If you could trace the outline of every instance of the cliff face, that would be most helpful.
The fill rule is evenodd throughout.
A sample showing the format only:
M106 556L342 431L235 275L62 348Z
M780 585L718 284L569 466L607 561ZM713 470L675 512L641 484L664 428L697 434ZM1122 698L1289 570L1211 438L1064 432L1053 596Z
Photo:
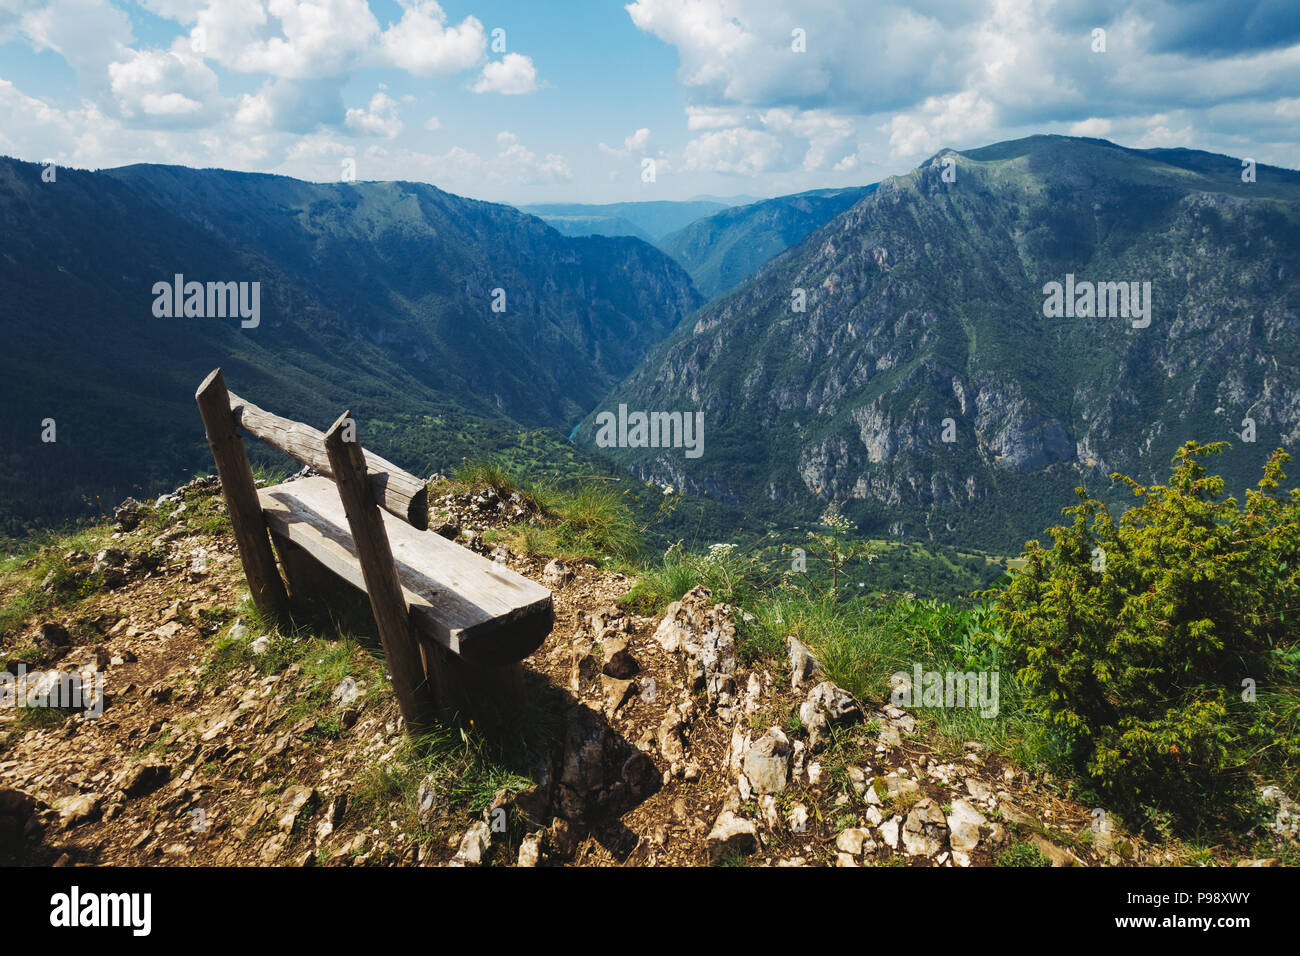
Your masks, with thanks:
M808 516L831 500L842 501L869 529L1011 548L1055 519L1077 483L1100 487L1115 470L1143 479L1162 474L1173 451L1186 439L1234 441L1223 470L1231 477L1255 474L1268 451L1300 437L1297 360L1300 339L1300 174L1261 166L1253 183L1243 182L1238 160L1187 151L1134 151L1096 140L1038 137L964 153L943 152L910 174L893 179L683 325L598 407L705 412L705 454L691 461L674 449L613 449L643 477L732 501L767 502L767 511ZM1241 440L1250 419L1255 442ZM590 420L577 433L591 442Z

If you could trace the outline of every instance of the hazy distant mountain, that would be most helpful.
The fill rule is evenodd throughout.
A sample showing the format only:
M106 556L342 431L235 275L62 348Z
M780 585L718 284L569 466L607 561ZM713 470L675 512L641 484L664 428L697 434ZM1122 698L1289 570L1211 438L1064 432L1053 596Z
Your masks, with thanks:
M1186 439L1234 441L1235 451L1215 464L1236 482L1254 481L1269 450L1300 437L1300 173L1259 165L1256 182L1244 182L1241 160L1188 150L1133 150L1100 140L1038 136L965 152L944 151L908 175L895 177L684 323L595 411L701 411L705 427L702 456L688 459L681 448L613 449L638 474L770 514L808 517L835 499L867 529L1011 549L1055 520L1081 480L1102 491L1114 469L1144 481L1166 475L1173 450ZM1121 282L1150 316L1057 314L1068 287L1077 313L1096 312L1099 291L1108 312L1120 310ZM578 442L595 448L596 420L591 415L578 430ZM1254 443L1240 439L1248 418L1255 429Z
M590 236L595 235L633 237L654 245L654 238L624 217L617 216L584 215L564 216L548 215L539 217L557 231L566 236Z
M727 203L719 201L649 201L603 204L570 203L529 205L520 207L522 211L538 216L567 235L617 235L634 234L653 242L702 217L727 208ZM627 233L612 231L619 228L632 228L636 233ZM590 231L580 233L576 231L580 222Z
M68 512L80 495L109 494L179 477L210 465L193 400L194 386L211 367L223 365L232 388L270 408L324 425L349 404L365 421L406 422L408 430L456 434L459 421L513 421L565 430L701 301L683 270L665 254L633 238L568 238L510 207L469 200L414 183L309 184L284 177L142 165L98 173L59 169L55 183L41 182L42 166L5 159L0 161L0 319L7 336L0 363L7 410L0 431L0 521ZM259 284L260 314L256 327L243 328L238 318L158 317L154 284L171 282L178 273L185 281ZM57 441L41 442L43 420L55 419ZM402 462L401 441L390 457Z
M727 206L735 206L748 205L760 201L764 198L745 194L739 194L731 196L718 196L710 194L701 194L690 197L690 201L707 202L715 202Z
M690 274L698 290L708 299L715 298L747 278L772 257L803 240L807 234L850 207L876 188L872 186L818 190L760 201L723 210L699 219L662 239L658 245L679 261Z

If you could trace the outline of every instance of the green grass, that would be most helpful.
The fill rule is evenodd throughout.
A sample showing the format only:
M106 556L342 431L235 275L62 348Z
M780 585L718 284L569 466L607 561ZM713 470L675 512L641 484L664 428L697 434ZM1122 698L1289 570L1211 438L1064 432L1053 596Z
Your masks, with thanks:
M1010 845L999 855L996 861L996 866L1007 867L1047 867L1051 865L1050 861L1037 846L1028 842L1018 842Z
M629 496L627 482L601 479L593 476L565 481L526 478L523 469L496 458L469 462L457 469L452 480L434 491L470 494L489 487L506 500L517 494L532 516L527 520L489 536L489 540L502 541L523 554L571 559L631 560L644 550L644 528L636 515L636 506Z
M112 528L96 527L64 535L44 534L28 542L22 550L0 561L0 586L12 588L0 609L0 646L33 622L38 617L71 611L102 586L102 574L91 574L92 560L70 565L64 561L64 555L73 550L84 550L93 558L94 553L107 545ZM49 586L41 589L48 577Z

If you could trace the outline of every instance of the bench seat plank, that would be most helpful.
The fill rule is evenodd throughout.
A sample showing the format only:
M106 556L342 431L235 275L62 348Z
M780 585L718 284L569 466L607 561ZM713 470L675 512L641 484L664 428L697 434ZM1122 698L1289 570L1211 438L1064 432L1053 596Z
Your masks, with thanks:
M380 510L401 583L418 634L469 660L496 663L516 662L538 648L553 625L552 595L548 589L504 566L429 531L421 531ZM332 572L364 592L363 574L336 486L328 477L309 477L258 490L258 496L269 527L303 549Z

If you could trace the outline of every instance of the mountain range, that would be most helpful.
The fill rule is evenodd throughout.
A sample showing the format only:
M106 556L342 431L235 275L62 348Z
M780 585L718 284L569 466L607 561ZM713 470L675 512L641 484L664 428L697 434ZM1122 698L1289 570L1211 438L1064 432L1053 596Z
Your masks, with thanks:
M12 533L32 517L53 520L137 490L158 487L211 465L192 399L194 386L214 366L223 366L232 389L268 408L321 427L350 405L363 425L404 423L385 455L413 469L436 419L440 434L463 434L466 428L548 427L565 431L702 300L681 267L658 250L633 238L567 237L511 207L464 199L418 183L311 184L276 176L140 165L97 173L63 168L47 183L40 165L0 159L0 320L8 342L0 357L7 415L0 425L0 529ZM154 312L155 284L185 281L257 284L261 311L255 328L228 317L160 317Z
M700 218L661 239L657 244L687 270L699 291L708 299L716 298L756 272L761 265L779 253L803 240L811 231L851 207L875 190L872 186L817 190L765 200L722 210Z
M1039 136L973 150L941 152L908 174L892 178L684 322L582 423L575 440L595 449L601 413L672 412L703 416L703 454L688 458L683 448L602 447L642 478L745 507L770 519L808 520L834 501L865 531L1012 550L1058 518L1079 483L1124 501L1107 477L1115 470L1146 481L1165 475L1174 450L1186 440L1234 442L1221 470L1232 480L1253 481L1269 451L1300 438L1300 173L1191 150L1137 150L1094 139ZM1054 316L1052 302L1077 282L1118 310L1120 289L1150 293L1150 323L1084 306Z
M0 535L171 485L210 464L192 398L195 382L219 364L234 390L269 409L321 426L351 406L369 443L398 464L421 473L493 450L527 448L526 462L577 462L587 470L617 466L715 505L714 516L751 515L750 526L811 522L834 502L865 532L1010 552L1057 518L1078 483L1122 501L1107 476L1117 470L1146 481L1165 474L1171 453L1186 439L1234 441L1222 469L1233 482L1255 475L1267 451L1300 437L1300 303L1300 173L1191 150L1135 150L1097 139L1039 136L972 150L940 152L908 174L860 188L816 191L731 207L713 202L548 206L550 217L620 216L661 247L634 236L566 235L533 214L407 182L314 184L268 175L147 165L92 172L62 169L47 183L38 164L0 159L0 319L8 336L0 361L8 414L0 424ZM191 282L257 284L258 320L158 314L156 288ZM681 448L628 447L627 415L666 413L703 426L698 458ZM623 416L612 448L597 424Z

